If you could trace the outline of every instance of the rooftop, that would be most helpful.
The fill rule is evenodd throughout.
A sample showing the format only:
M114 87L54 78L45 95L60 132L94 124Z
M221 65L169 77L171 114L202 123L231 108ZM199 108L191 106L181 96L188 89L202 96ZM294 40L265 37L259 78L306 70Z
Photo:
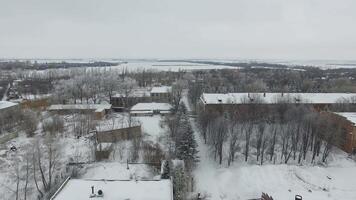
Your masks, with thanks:
M153 87L151 90L151 93L170 93L172 91L172 87L170 86L161 86L157 87Z
M293 103L317 103L326 104L335 103L340 100L344 99L348 99L354 97L356 97L356 93L202 93L201 100L206 104L237 104L252 103L253 100L258 99L260 103L271 104L280 102Z
M18 105L19 104L7 101L0 101L0 109L3 109L11 107Z
M161 180L159 174L153 173L149 165L143 164L129 164L129 169L127 169L127 163L111 162L97 162L85 165L84 164L85 174L79 179L68 179L68 181L62 185L51 200L86 200L90 199L97 200L128 200L126 199L135 200L172 200L172 184L170 180ZM104 195L99 198L89 198L92 186L94 186L94 193L97 194L98 190L102 190Z
M70 179L53 199L54 200L88 200L91 193L91 187L94 186L94 193L98 194L97 193L98 189L103 191L103 197L97 198L92 198L93 200L97 199L104 200L166 200L172 200L172 184L169 179L165 180L139 181L131 180L127 181L113 180L100 180L78 179Z
M337 112L336 114L340 115L340 116L344 117L348 120L356 125L356 112Z
M49 106L48 110L52 111L59 110L90 110L101 111L111 109L111 104L55 104L57 105L53 105Z
M151 111L155 110L164 111L168 111L173 107L168 103L157 103L154 102L150 103L139 103L133 106L130 110L131 111Z

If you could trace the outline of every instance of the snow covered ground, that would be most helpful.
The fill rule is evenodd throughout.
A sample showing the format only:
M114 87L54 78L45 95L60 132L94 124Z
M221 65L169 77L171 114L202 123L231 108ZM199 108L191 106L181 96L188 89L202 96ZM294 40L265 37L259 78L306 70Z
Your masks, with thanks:
M118 180L130 180L134 179L143 180L147 179L151 180L155 178L154 177L158 175L158 174L153 173L152 169L147 165L143 164L128 164L129 168L127 170L127 164L125 163L113 162L96 162L98 163L88 164L90 165L85 165L85 171L84 175L79 178L86 179L95 179Z
M142 130L144 134L144 140L148 141L147 140L155 142L160 142L161 139L164 135L164 127L162 127L162 122L161 124L162 117L159 115L154 115L152 116L145 116L133 117L133 119L141 122Z
M296 194L302 195L303 199L318 200L333 200L348 199L346 200L356 199L356 164L354 160L348 158L347 154L336 149L330 155L328 166L307 165L303 166L279 164L275 165L270 164L262 165L246 164L243 162L235 162L235 164L229 167L225 165L219 165L213 159L208 148L204 143L197 131L196 132L200 161L194 172L197 192L209 196L209 199L216 200L222 199L229 200L243 200L259 198L262 192L266 192L276 200L293 200ZM191 122L195 130L195 123L192 118ZM187 105L187 99L185 96L184 101Z
M251 165L240 163L232 166L228 168L224 166L219 166L214 162L203 152L201 147L201 161L194 173L197 183L198 192L205 193L211 196L211 199L247 199L256 198L260 196L262 192L266 192L271 195L277 200L293 200L295 195L302 195L304 199L323 200L328 199L332 200L345 199L356 199L356 174L355 176L356 167L355 162L343 156L331 163L327 167L315 166L277 165Z

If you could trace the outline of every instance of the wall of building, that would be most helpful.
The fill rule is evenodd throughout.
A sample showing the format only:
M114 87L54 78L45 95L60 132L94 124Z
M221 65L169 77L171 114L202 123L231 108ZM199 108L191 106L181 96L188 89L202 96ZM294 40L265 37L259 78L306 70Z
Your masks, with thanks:
M100 143L107 143L114 142L122 140L128 140L137 137L141 137L142 133L141 130L141 126L134 126L132 127L125 128L119 129L117 129L106 131L97 132L97 141Z
M354 124L346 119L345 117L338 115L334 113L328 112L323 112L323 114L325 114L329 116L339 124L343 127L343 131L345 136L343 141L341 145L340 146L341 149L348 153L353 153L356 148L356 128Z

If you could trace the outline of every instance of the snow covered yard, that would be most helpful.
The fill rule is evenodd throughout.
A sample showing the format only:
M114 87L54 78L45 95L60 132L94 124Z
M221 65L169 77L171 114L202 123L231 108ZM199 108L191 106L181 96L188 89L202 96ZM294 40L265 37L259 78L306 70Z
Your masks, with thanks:
M242 200L259 198L262 192L268 193L276 200L293 200L297 194L303 196L303 199L322 200L328 199L332 200L347 199L356 199L356 162L348 157L348 155L339 149L334 149L331 153L327 166L315 165L304 163L304 165L288 164L268 164L262 165L247 163L243 162L243 155L239 155L240 159L228 168L226 163L219 165L212 157L209 150L198 133L195 133L199 147L200 162L194 172L196 184L196 191L201 193L207 196L211 199Z
M134 179L143 180L152 179L159 174L153 172L150 166L143 164L129 164L127 169L127 163L117 162L96 162L96 163L85 165L85 173L79 178L86 179L91 179L122 180L130 180Z
M145 116L133 117L133 119L138 121L141 123L142 129L144 136L144 140L149 141L155 142L159 142L164 134L164 127L163 127L161 122L163 118L159 115L155 115L151 116Z
M292 200L296 194L302 195L304 199L322 200L329 199L337 200L338 199L356 199L356 183L355 174L356 166L354 162L346 159L340 160L341 164L337 166L322 167L318 166L313 166L277 165L235 165L229 168L219 167L215 164L204 161L199 165L195 172L198 191L206 194L211 195L211 199L247 199L256 198L260 196L262 192L266 192L273 196L275 200Z

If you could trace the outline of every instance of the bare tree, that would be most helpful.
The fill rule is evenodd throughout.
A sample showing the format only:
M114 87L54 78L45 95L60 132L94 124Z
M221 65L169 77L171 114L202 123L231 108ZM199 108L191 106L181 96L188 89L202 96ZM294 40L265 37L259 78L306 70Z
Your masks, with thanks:
M250 121L248 121L246 125L247 126L244 126L245 145L245 152L244 150L245 158L245 162L247 162L248 161L250 145L251 135L252 135L254 126L252 122Z
M178 109L182 98L183 89L185 86L184 82L181 80L179 80L173 85L172 90L171 102L173 106L173 109L172 109L174 113L177 112Z

